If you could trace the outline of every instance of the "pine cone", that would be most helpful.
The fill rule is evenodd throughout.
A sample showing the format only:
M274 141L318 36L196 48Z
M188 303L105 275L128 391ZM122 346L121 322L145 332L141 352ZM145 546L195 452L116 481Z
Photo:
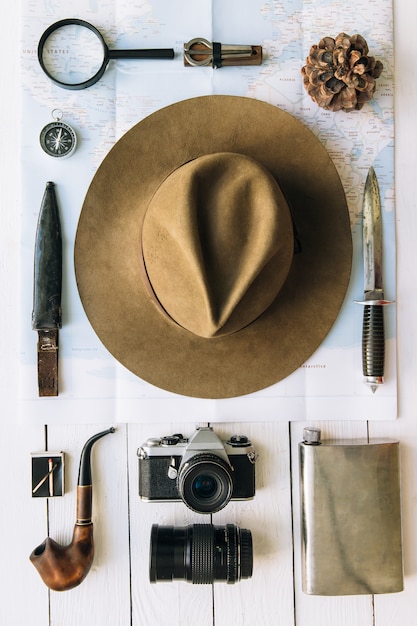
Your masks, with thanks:
M366 40L359 34L351 36L341 32L335 39L331 37L324 37L318 44L311 47L309 55L306 60L306 64L301 70L304 85L311 98L322 108L334 111L342 110L347 112L361 109L364 103L372 98L376 85L376 80L380 75L383 69L383 64L368 54L369 50Z

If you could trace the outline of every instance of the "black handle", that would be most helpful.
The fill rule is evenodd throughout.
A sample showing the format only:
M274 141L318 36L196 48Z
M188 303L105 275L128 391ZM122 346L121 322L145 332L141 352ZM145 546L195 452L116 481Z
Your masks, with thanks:
M102 431L94 435L85 443L81 453L80 458L78 481L78 486L81 487L92 485L91 460L91 453L94 443L104 436L111 433L115 433L115 428L111 426L108 430Z
M174 59L174 49L167 49L143 49L111 50L109 49L107 54L109 59Z
M384 377L385 343L383 305L364 305L362 345L363 374L367 377Z

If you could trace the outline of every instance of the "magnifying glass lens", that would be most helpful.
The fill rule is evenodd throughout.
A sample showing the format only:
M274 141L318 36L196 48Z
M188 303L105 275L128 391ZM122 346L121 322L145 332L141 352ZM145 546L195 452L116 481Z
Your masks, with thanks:
M93 31L79 24L68 24L55 29L46 39L42 52L42 59L46 71L52 79L68 85L76 85L89 80L100 70L104 61L104 51L102 43Z

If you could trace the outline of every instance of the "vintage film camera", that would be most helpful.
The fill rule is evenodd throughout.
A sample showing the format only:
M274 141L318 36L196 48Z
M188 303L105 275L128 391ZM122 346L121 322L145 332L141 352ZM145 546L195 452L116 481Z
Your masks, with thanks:
M247 437L242 435L234 435L226 442L220 440L210 427L198 428L188 440L179 434L155 439L149 439L138 449L139 465L139 494L142 499L148 501L182 501L192 510L201 513L213 513L219 511L231 500L245 500L253 498L255 494L255 466L256 456L253 446Z

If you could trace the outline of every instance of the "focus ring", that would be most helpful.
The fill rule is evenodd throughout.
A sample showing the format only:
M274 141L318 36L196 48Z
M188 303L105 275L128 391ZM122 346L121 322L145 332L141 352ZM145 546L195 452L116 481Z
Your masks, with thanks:
M238 535L237 537L238 529L232 524L227 524L225 528L226 538L226 544L227 548L226 552L227 566L227 577L226 579L227 583L232 584L239 580L240 578L238 570Z
M193 524L193 536L191 560L192 580L192 584L210 584L214 582L214 535L211 525L197 524Z
M250 531L242 528L240 531L240 578L245 579L252 577L253 567L253 556L252 535Z

